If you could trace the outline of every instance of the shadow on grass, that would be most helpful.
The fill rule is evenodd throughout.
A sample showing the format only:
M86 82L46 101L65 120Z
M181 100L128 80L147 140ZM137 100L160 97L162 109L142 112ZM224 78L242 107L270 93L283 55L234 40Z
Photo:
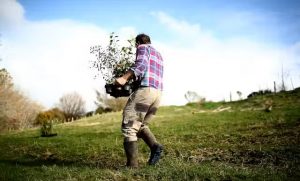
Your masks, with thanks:
M118 170L123 167L125 166L121 164L124 161L120 161L114 160L110 162L104 161L103 162L97 161L90 162L86 161L74 160L61 160L53 158L54 159L48 159L44 160L40 159L31 160L27 159L22 160L14 159L0 159L0 163L9 165L14 166L18 166L18 165L22 166L31 167L48 166L52 166L56 165L57 166L76 167L86 167L102 169L107 169Z

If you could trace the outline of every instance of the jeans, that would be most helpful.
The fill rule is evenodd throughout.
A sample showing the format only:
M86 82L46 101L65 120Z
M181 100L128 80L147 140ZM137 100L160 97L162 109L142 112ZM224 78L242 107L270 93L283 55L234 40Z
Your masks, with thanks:
M137 133L141 130L145 128L148 128L148 124L153 116L154 116L159 106L161 98L161 91L157 89L150 87L139 87L135 92L131 94L123 111L122 130L122 134L124 135L126 143L127 142L136 141L138 140Z

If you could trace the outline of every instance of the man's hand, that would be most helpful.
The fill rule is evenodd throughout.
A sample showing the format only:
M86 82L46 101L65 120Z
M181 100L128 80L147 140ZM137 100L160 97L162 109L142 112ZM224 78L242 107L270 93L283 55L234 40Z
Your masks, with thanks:
M122 86L126 84L127 80L125 78L121 77L115 79L115 84L120 85Z
M132 70L127 71L122 77L120 77L115 79L115 84L120 85L122 86L126 84L126 83L134 74Z

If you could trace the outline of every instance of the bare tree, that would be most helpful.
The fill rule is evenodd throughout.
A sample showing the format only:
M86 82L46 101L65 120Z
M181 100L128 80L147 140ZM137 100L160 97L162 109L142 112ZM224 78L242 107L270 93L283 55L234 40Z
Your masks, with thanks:
M184 95L186 100L190 103L194 102L198 102L200 103L205 102L205 98L198 95L196 92L192 91L187 91L185 95Z
M0 32L0 46L2 46L2 40L1 42L2 38L2 34ZM0 56L0 61L2 61L2 58Z
M9 109L8 107L10 102L9 99L13 94L13 90L12 88L13 84L12 83L12 79L8 72L7 73L6 69L0 69L0 124L1 122L0 130L6 129L8 127L8 123L9 115L8 116Z
M58 106L64 113L67 121L70 121L75 120L81 117L85 112L85 102L82 97L78 93L74 92L73 93L69 93L64 95L60 98Z
M241 99L242 101L242 92L241 91L237 91L237 93L240 101Z
M100 107L105 108L109 106L107 104L106 101L108 98L107 94L104 93L104 94L97 90L96 91L96 101L94 102L97 107Z
M99 109L99 107L100 107L104 109L108 109L107 108L113 111L119 111L123 109L126 103L128 98L124 97L115 98L111 97L104 93L100 93L100 92L96 90L97 100L95 103Z
M273 82L274 86L274 92L276 95L277 91L276 86L276 82L275 81Z
M280 74L281 78L281 82L278 88L279 91L287 91L288 89L287 85L286 84L286 80L288 79L289 75L289 71L284 71L283 65L282 64L281 76Z
M0 130L17 129L21 129L31 127L34 125L34 120L39 111L40 111L44 108L27 97L20 91L15 89L13 83L12 78L6 69L0 69Z

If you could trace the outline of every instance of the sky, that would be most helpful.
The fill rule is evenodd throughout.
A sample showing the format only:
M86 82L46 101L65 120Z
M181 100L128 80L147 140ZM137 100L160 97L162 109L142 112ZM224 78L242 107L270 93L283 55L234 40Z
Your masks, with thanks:
M15 85L27 95L47 108L54 107L62 96L67 93L76 92L80 94L86 102L87 110L95 110L96 90L103 92L105 83L101 77L94 78L96 71L90 68L91 62L96 59L90 52L90 47L96 45L107 45L110 32L115 32L120 38L122 42L135 36L140 33L146 33L151 37L152 45L160 51L164 59L164 88L162 100L162 105L185 105L187 101L184 96L187 91L193 91L210 101L228 101L231 93L233 100L239 99L237 91L241 92L244 99L253 91L269 89L273 90L274 80L278 85L282 80L282 75L289 90L300 86L300 1L296 0L191 0L180 1L162 0L88 0L84 1L76 0L53 0L49 1L27 0L0 0L0 68L6 68L13 77Z

